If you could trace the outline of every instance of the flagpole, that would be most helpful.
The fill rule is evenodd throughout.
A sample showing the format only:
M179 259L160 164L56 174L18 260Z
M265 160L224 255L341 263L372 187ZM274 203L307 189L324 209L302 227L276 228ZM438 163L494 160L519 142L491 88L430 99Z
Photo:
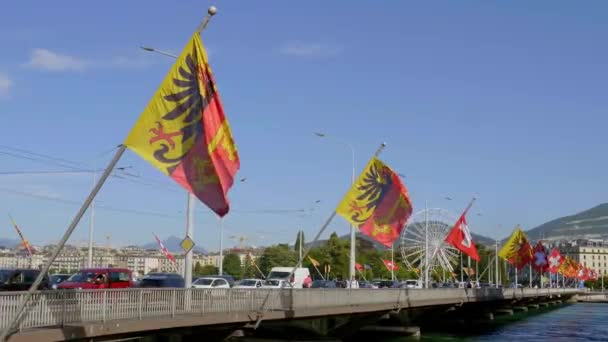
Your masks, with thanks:
M394 242L391 246L391 266L392 264L391 271L391 280L393 281L395 280L394 271Z
M496 271L495 269L496 280L495 278L496 287L498 288L499 270L498 245L498 240L496 240L495 252L496 254L495 261L495 265Z
M428 230L428 202L429 201L425 200L425 264L424 287L428 289L429 287L429 283L428 279L429 275L429 251Z
M460 252L460 281L461 283L464 282L463 273L463 259L462 252Z
M515 273L515 288L518 288L518 269L516 265L512 266L514 267Z
M468 268L467 266L468 270L467 274L468 276L468 280L469 284L471 282L471 278L470 273L472 269L471 266L471 259L469 255L467 259L468 261Z
M51 266L56 259L70 237L93 200L103 185L126 150L126 145L121 144L114 156L90 193L78 211L62 237L48 260L27 292L23 295L20 303L6 328L0 335L0 341L5 341L16 324L19 320L27 304L33 295L38 289L45 276L47 275Z
M89 231L88 254L88 266L89 268L93 268L93 255L94 223L94 213L95 203L93 200L91 203L89 217L90 220L89 225ZM95 185L96 179L96 173L94 169L92 175L93 175L92 180L93 186Z
M192 192L188 192L186 215L186 236L193 240L194 234L194 215L196 198ZM193 257L193 249L191 249L185 254L184 265L184 288L191 288L192 279ZM209 6L207 14L201 23L197 28L196 32L201 33L207 26L212 16L216 14L217 8L213 6ZM220 269L222 265L221 255L220 257ZM223 273L220 270L220 275Z
M224 231L223 218L219 217L220 233L220 242L219 261L219 267L218 271L219 275L223 275L223 249L224 251L223 243Z
M530 263L529 266L529 287L532 288L532 263Z

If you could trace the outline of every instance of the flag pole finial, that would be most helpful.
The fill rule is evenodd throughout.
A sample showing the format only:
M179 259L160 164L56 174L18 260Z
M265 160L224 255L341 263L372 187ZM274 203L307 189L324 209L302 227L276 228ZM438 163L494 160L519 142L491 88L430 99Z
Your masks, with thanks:
M217 8L214 6L210 6L208 9L207 14L199 26L198 25L197 31L199 34L205 29L209 22L212 16L214 16L217 12Z

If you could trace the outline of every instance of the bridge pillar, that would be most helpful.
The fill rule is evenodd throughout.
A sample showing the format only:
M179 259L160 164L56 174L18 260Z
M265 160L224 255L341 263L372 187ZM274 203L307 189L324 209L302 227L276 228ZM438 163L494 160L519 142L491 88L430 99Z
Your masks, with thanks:
M549 307L549 303L543 302L544 303L539 303L539 307L545 308Z
M513 309L514 311L521 312L528 312L528 307L526 306L514 306Z
M511 316L514 314L514 310L509 308L499 308L501 309L496 309L495 312L496 315L507 315Z
M540 308L539 304L528 304L528 308L531 309L538 309Z

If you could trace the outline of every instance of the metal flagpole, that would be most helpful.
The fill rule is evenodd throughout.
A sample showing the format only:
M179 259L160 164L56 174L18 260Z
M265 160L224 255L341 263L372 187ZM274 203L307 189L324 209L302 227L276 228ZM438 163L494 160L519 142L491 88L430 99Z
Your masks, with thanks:
M428 201L425 200L425 275L424 279L425 283L425 288L429 288L429 255L428 222Z
M468 261L467 273L468 277L468 282L471 282L471 276L470 274L472 269L471 266L471 259L469 255L467 259Z
M391 280L393 281L395 280L394 271L394 242L391 246Z
M463 273L463 259L462 252L460 252L460 279L461 283L464 282Z
M476 266L476 271L475 269L476 275L476 280L479 285L479 270L478 265L479 267L478 263L479 264L476 260L475 264Z
M529 269L529 287L532 288L532 266L530 262Z
M302 263L302 259L303 259L307 256L311 249L315 244L323 233L331 223L337 214L335 209L322 226L317 234L311 242L308 248L303 251L303 255L287 277L287 280L291 278L297 269L297 265ZM261 310L264 310L270 296L274 292L280 295L281 291L269 291L264 300L261 306ZM258 313L258 317L254 327L254 329L257 329L263 318L263 311ZM374 154L374 157L378 157L386 146L383 142Z
M515 288L518 288L518 269L516 265L512 266L514 267L515 273Z
M33 295L38 289L42 281L47 274L51 266L56 259L70 237L93 200L111 173L126 149L126 145L120 145L114 156L96 184L75 216L51 255L33 283L28 291L23 295L20 303L6 328L0 335L0 341L5 341L19 320L27 304Z
M93 250L94 228L94 211L95 203L93 200L91 203L89 217L90 220L89 225L89 233L88 256L88 266L89 268L93 268ZM92 183L94 187L95 186L96 180L96 173L94 169L93 171Z
M220 232L220 242L219 261L219 275L223 275L223 252L224 248L223 245L224 235L224 231L223 218L219 218Z
M194 215L196 198L192 193L188 193L186 216L186 236L193 240L194 226ZM190 288L192 281L193 255L193 251L192 249L185 254L184 267L184 272L185 288ZM216 14L217 10L214 6L208 7L208 13L200 24L197 28L196 32L201 33L205 29L209 22L212 16Z
M496 287L498 287L499 281L499 269L498 244L498 240L496 240L496 244L495 251L496 255L495 262L495 269L496 267L495 273L496 283Z

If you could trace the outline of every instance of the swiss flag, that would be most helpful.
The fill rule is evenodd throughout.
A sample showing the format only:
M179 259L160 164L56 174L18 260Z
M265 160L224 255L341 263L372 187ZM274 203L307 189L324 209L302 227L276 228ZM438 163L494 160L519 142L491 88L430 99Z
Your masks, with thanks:
M389 271L392 271L399 270L399 269L398 265L389 260L383 260L384 265L386 266Z
M176 259L175 258L168 250L164 245L157 235L154 235L155 238L160 247L163 254L170 260L174 263L176 263Z
M445 241L449 243L455 247L462 252L466 254L475 260L479 262L480 260L476 247L472 240L472 237L467 224L466 217L467 209L460 217L448 235L446 236Z
M548 271L553 274L555 274L559 272L560 266L561 266L563 262L563 258L557 248L553 248L548 258Z
M536 244L536 245L533 251L533 262L532 266L535 270L539 272L543 272L547 270L548 266L548 261L546 253L544 247L540 241Z

